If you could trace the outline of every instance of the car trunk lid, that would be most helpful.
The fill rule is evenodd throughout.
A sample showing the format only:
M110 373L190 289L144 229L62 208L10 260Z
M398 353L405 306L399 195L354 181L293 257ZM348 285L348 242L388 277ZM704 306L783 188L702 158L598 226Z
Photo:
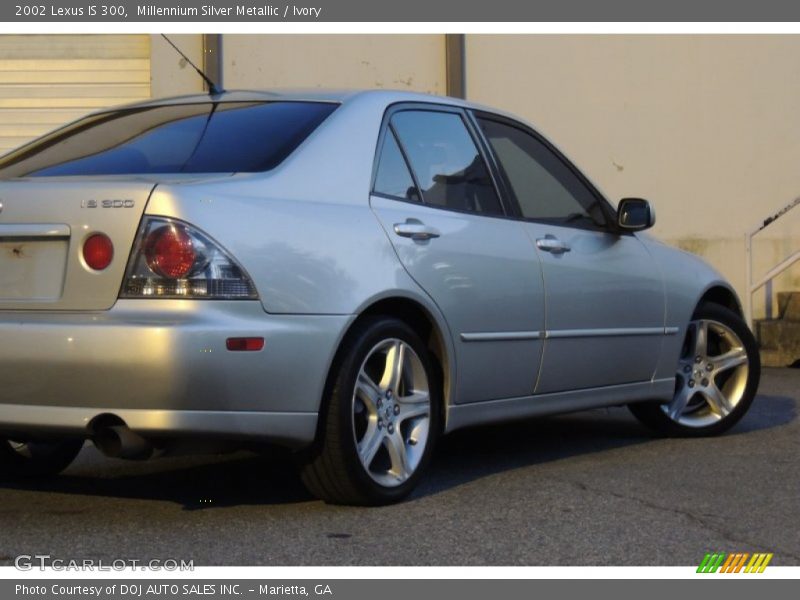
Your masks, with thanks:
M116 301L130 251L145 207L156 182L147 178L36 178L36 179L0 181L0 310L102 310L110 308ZM110 265L101 271L92 270L83 260L82 248L86 238L95 233L105 234L113 242L114 254Z

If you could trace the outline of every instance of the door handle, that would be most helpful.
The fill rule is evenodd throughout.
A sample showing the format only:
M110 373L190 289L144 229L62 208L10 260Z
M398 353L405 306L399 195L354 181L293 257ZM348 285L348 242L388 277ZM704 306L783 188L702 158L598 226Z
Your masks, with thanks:
M570 251L571 249L569 245L552 235L548 234L543 238L539 238L536 240L536 244L539 249L558 255Z
M426 241L435 238L440 237L440 232L434 228L428 226L416 219L408 219L403 223L396 223L393 227L394 231L398 236L410 238L415 241Z

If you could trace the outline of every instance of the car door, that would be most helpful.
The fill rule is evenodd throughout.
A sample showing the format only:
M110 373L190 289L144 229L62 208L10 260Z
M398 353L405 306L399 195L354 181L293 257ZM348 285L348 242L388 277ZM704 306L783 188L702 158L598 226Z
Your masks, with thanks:
M544 302L541 268L521 222L506 217L493 179L475 140L476 132L460 109L436 105L397 106L387 114L379 144L371 204L405 269L436 303L448 323L454 344L457 364L455 402L464 403L532 395L541 361Z
M545 140L526 127L510 120L487 114L477 114L477 121L493 153L508 194L514 199L532 244L541 259L546 297L546 334L541 370L536 392L545 393L647 381L652 378L665 332L665 302L662 278L645 246L634 234L619 233L614 225L614 211L580 173Z

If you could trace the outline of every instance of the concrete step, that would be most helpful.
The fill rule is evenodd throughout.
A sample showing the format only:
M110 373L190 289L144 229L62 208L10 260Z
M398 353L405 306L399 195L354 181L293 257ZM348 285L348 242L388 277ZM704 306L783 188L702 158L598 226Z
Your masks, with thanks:
M791 355L779 350L761 348L760 353L761 367L775 367L779 368L796 366L798 358L792 361Z
M779 319L761 320L755 322L755 332L761 348L761 358L763 366L790 366L800 359L800 321Z
M780 292L777 294L778 310L778 314L779 318L792 321L800 321L800 292L792 291L794 292Z

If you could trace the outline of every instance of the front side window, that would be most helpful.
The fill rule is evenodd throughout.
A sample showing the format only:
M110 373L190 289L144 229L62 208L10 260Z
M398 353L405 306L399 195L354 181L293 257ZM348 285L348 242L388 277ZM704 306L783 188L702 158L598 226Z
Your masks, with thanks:
M338 106L332 103L279 101L275 102L217 102L139 107L92 115L40 139L0 159L0 178L84 175L114 175L168 173L225 173L266 171L280 164Z
M415 110L397 112L390 120L419 183L424 203L449 209L495 215L503 214L502 206L496 192L487 167L461 116L456 113Z
M540 140L526 131L503 122L479 117L478 121L496 156L525 218L548 221L560 224L579 224L591 227L604 227L607 221L598 198L559 157Z

